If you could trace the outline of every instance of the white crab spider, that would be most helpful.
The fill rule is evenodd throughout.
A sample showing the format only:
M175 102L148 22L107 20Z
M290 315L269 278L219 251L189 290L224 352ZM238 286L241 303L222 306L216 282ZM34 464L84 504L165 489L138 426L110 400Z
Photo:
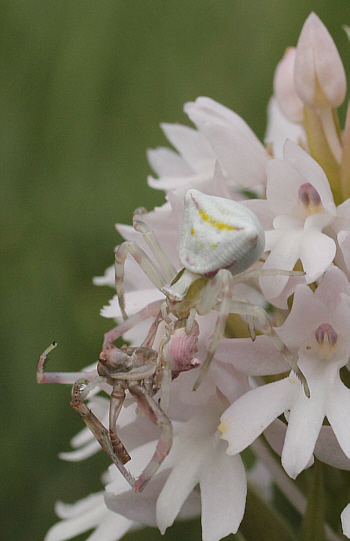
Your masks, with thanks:
M213 196L206 195L194 189L186 191L184 202L184 213L179 253L179 257L183 268L178 272L162 248L154 233L140 218L145 209L135 210L133 222L134 229L142 234L158 263L159 267L155 265L141 247L135 241L126 241L116 248L115 257L116 290L124 320L128 317L125 309L124 286L124 269L127 253L131 254L152 283L166 295L166 301L163 306L164 319L169 319L169 314L181 319L187 319L187 330L190 331L196 315L205 315L213 309L219 311L211 345L193 389L198 387L209 367L219 343L224 334L226 321L230 312L247 317L252 338L255 338L252 318L257 318L264 333L269 336L275 346L303 384L306 396L310 396L308 385L305 377L300 370L294 357L276 333L264 308L234 297L234 285L253 277L271 275L299 275L304 273L274 269L262 270L248 270L259 258L264 250L265 236L262 225L257 217L251 210L235 201Z

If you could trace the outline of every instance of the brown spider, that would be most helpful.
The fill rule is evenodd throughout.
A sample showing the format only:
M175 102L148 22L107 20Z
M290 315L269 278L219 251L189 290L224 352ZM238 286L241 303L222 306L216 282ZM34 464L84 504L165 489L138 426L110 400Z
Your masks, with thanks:
M97 376L95 370L75 373L45 372L44 368L49 352L58 345L54 342L41 354L37 367L37 382L42 383L73 383L73 387L71 405L89 428L105 452L111 459L136 493L141 492L149 482L168 454L172 445L172 423L163 409L167 409L170 382L182 372L197 367L200 363L194 356L197 346L199 330L197 323L189 335L185 332L186 321L178 320L168 326L158 352L149 347L153 342L160 319L160 314L155 320L142 346L138 347L123 346L118 349L112 342L139 321L145 319L152 309L148 307L106 334L104 343L97 367ZM153 456L139 477L135 478L124 466L131 458L117 434L117 420L125 399L127 390L135 400L139 408L152 422L160 427L161 434ZM106 428L84 402L92 390L104 382L111 386L109 417L109 429ZM161 388L162 396L159 404L153 397ZM171 351L176 353L169 354L169 344L174 341ZM153 303L153 309L158 309L158 303Z

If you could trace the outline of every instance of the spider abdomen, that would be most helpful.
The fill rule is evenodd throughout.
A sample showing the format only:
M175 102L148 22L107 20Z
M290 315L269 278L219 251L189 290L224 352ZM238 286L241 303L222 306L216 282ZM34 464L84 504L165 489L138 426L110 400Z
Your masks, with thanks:
M262 225L256 215L248 208L235 201L207 195L192 189L187 191L185 198L184 215L179 254L180 260L184 267L192 272L210 277L214 275L221 269L227 269L234 275L248 269L258 260L264 249L265 243L265 235Z

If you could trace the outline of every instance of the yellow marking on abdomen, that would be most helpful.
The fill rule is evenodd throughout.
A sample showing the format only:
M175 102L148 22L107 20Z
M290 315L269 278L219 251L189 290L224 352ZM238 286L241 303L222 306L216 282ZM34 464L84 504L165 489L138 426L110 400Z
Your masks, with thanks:
M213 227L218 229L221 230L229 230L229 231L238 229L233 226L227 224L223 222L218 221L211 217L203 210L198 210L199 214L203 220Z

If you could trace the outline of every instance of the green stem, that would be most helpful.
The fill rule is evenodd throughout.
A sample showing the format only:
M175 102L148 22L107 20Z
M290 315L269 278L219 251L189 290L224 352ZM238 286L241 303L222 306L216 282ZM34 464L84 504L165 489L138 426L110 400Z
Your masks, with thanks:
M335 111L330 110L321 112L318 110L304 106L304 122L310 154L319 164L323 169L329 181L336 206L343 202L343 198L340 177L340 167L339 162L341 155L341 149L340 142L338 138L338 130Z

